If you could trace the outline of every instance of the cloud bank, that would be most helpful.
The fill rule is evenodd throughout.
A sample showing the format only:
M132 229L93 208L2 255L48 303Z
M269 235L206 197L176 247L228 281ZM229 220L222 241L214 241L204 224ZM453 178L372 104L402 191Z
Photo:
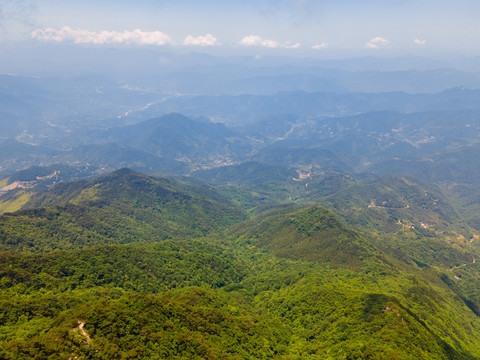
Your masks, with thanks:
M375 37L368 42L366 43L366 47L372 49L377 49L384 48L388 47L390 43L389 42L388 40L382 37Z
M72 41L78 44L88 43L95 44L110 44L108 43L127 44L152 45L162 46L170 43L171 39L168 35L159 31L145 32L138 29L131 31L125 31L121 32L113 31L104 31L96 32L80 29L76 30L66 26L59 30L51 28L40 29L34 30L31 34L32 38L45 41L53 41L57 42Z
M217 45L217 39L209 33L204 36L200 36L196 37L189 35L185 38L183 43L184 45L205 46L213 46Z

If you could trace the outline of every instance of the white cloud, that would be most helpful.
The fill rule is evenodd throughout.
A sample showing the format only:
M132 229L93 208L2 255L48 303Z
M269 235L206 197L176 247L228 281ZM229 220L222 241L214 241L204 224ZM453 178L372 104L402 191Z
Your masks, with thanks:
M213 46L217 45L217 39L213 36L210 34L206 34L205 36L201 36L195 37L191 35L188 35L184 40L183 44L186 45L207 46Z
M54 41L59 42L68 41L72 41L79 44L84 43L100 44L117 43L148 45L155 45L160 46L165 45L171 42L171 38L166 34L159 31L148 32L144 32L138 29L131 31L125 31L121 32L113 31L104 31L96 32L80 29L75 30L65 25L62 29L58 30L52 28L38 29L31 32L32 38L45 41Z
M267 39L263 39L262 37L255 35L250 35L243 38L239 43L240 44L246 46L261 46L269 48L277 48L296 49L301 47L301 43L292 43L290 42L280 43L276 41Z
M285 48L290 49L296 49L301 47L301 43L286 43L282 46Z
M421 40L417 38L413 40L414 44L421 46L425 45L428 42L425 40Z
M372 39L366 44L367 49L368 48L375 49L386 48L390 44L388 40L382 37L376 37Z
M313 45L312 48L315 49L315 50L328 48L329 44L325 42L321 42L321 43Z
M259 36L254 35L250 35L243 38L240 42L241 45L248 46L261 46L271 48L277 48L281 45L278 42L271 40L264 39Z

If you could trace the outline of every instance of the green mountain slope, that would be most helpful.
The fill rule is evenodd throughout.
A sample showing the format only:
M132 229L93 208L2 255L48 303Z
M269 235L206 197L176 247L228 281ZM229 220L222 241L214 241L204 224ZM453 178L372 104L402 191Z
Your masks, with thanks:
M375 250L371 245L354 231L346 226L333 212L321 207L309 207L295 211L273 209L262 215L260 219L254 218L249 222L238 225L239 235L245 236L249 244L266 248L278 256L297 260L312 261L336 267L342 266L347 268L358 269L363 265L368 257L375 256Z
M397 231L405 226L414 225L417 230L426 233L436 230L443 231L449 229L454 230L457 223L457 230L461 228L461 220L455 209L436 186L426 184L422 181L400 176L384 176L382 177L373 177L363 180L358 180L353 182L324 198L329 205L347 214L352 224L359 223L374 225L379 230L385 232ZM315 192L311 195L315 197Z
M24 207L32 209L1 215L0 220L0 238L2 250L25 251L48 251L56 249L71 249L99 244L127 243L142 241L151 242L170 238L193 237L203 236L216 231L242 218L243 213L206 188L180 183L172 179L157 179L125 169L94 180L58 185L47 192L40 193L32 198Z
M414 233L378 235L367 227L356 229L330 210L316 205L278 207L241 222L245 215L210 188L172 178L155 178L124 169L98 179L59 184L46 192L33 195L26 210L2 215L0 219L0 358L11 359L116 359L452 359L480 359L480 292L476 288L479 268L473 258L480 255L474 244L463 247L456 243L448 243L434 233L430 236ZM367 194L383 194L385 184L358 183L352 178L340 177L360 205ZM323 193L317 188L314 193L328 197L340 190L326 185ZM399 196L401 188L413 185L399 183L393 192ZM414 206L421 206L410 198L398 197L396 201L411 201Z
M201 170L193 172L191 176L207 182L216 190L245 210L253 212L261 212L266 209L285 203L291 203L301 191L298 189L302 186L294 180L299 176L297 172L286 167L261 163L252 161L248 161L237 165L222 166L206 170Z

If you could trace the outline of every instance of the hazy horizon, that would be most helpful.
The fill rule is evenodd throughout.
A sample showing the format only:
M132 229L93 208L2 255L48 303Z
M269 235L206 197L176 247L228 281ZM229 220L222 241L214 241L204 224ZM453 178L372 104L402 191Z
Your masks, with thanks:
M124 1L113 2L38 0L13 1L3 0L0 4L0 72L32 75L44 69L55 69L60 63L65 68L71 61L74 69L81 62L97 71L95 64L112 63L109 53L118 52L125 54L137 53L134 57L146 52L179 56L198 54L219 57L223 60L235 57L245 57L265 61L260 65L272 65L264 59L289 58L294 62L300 59L324 60L374 57L388 60L393 58L426 59L440 60L431 68L452 67L464 70L472 70L470 64L464 65L465 60L480 55L475 39L480 27L475 15L480 8L480 3L470 0L456 1L393 1L385 2L374 0L359 2L294 0L226 3L216 0L200 2L188 1L179 2L142 0L134 4Z

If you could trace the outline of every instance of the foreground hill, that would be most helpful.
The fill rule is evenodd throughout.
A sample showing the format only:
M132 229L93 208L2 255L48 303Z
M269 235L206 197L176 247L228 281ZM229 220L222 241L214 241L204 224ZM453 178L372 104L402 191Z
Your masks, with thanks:
M125 169L93 180L70 183L60 183L48 191L33 196L21 211L0 216L1 246L3 250L40 251L47 251L55 249L68 249L107 243L125 243L141 241L150 242L170 238L203 236L241 219L243 214L222 198L205 188L188 184L183 184L173 179L163 178L157 179Z
M296 211L280 209L271 210L249 222L238 225L238 229L241 235L245 236L251 244L268 249L278 256L298 260L304 260L322 263L334 267L342 267L354 269L360 269L367 259L378 254L371 244L346 225L333 212L321 207L310 207Z
M7 359L186 359L376 359L480 359L480 297L477 284L478 265L471 259L480 255L474 245L464 248L435 237L399 238L398 244L367 231L359 232L331 211L318 205L277 207L244 220L244 214L210 188L171 178L155 178L124 169L96 179L58 184L48 191L32 195L24 210L0 216L0 357ZM414 249L404 244L403 239L423 245ZM431 247L439 249L440 257L431 256ZM351 186L354 179L343 177L344 185ZM325 194L339 191L325 185ZM365 190L359 191L359 199L364 198ZM370 188L382 192L379 184Z

